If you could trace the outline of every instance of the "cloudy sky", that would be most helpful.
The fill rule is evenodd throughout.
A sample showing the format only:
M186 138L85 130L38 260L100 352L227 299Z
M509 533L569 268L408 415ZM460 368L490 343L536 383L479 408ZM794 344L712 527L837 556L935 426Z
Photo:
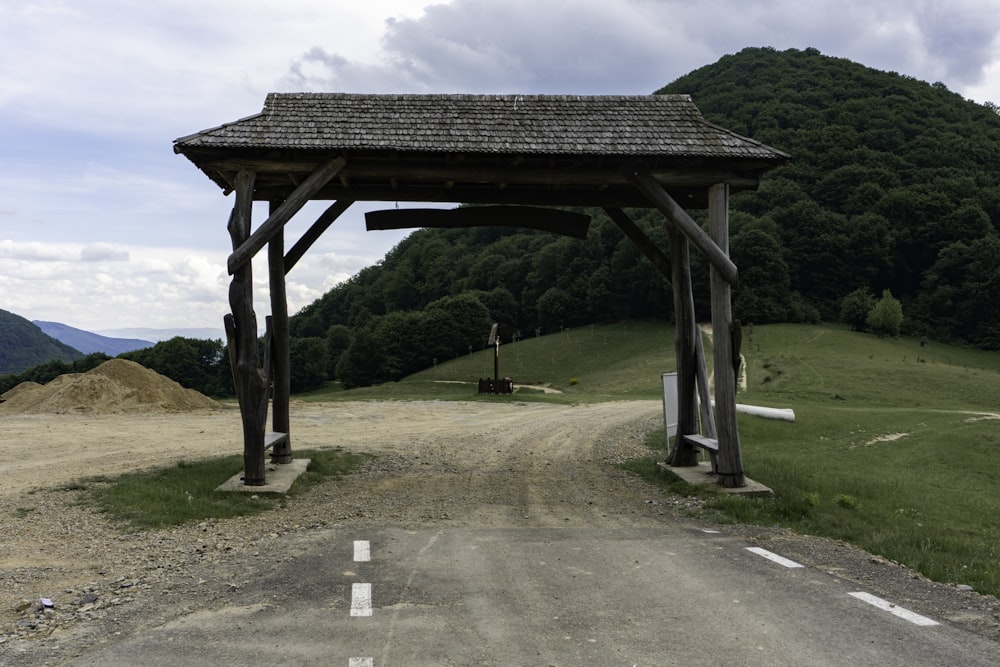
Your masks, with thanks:
M749 46L807 49L940 83L972 100L1000 102L1000 17L995 0L578 0L290 0L277 3L254 0L5 0L0 6L0 308L30 319L56 321L93 331L133 327L220 327L229 280L224 267L231 246L225 224L233 202L171 147L175 138L260 112L266 92L648 94L681 75ZM293 313L339 282L378 260L403 237L400 232L365 232L361 207L338 220L289 275L289 305ZM289 247L316 216L309 208L290 222L285 240ZM267 312L266 288L256 302L260 319ZM267 216L256 211L255 226Z

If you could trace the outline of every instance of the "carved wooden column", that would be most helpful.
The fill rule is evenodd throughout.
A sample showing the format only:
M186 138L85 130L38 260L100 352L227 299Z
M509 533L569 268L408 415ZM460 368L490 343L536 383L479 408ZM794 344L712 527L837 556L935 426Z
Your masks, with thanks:
M736 369L738 365L739 351L733 341L741 338L734 330L740 324L732 322L731 285L713 265L710 272L713 333L713 355L716 407L715 411L717 436L719 442L718 463L719 485L731 488L746 486L743 468L736 410ZM709 224L711 239L728 258L729 247L728 212L729 184L715 184L709 190Z
M251 262L246 262L233 272L229 293L231 313L225 316L224 320L234 381L242 419L244 442L244 485L265 485L264 452L264 438L267 402L267 389L259 358L257 343L257 322L253 307L253 286ZM234 251L250 238L255 172L242 168L237 175L235 187L235 201L228 227Z

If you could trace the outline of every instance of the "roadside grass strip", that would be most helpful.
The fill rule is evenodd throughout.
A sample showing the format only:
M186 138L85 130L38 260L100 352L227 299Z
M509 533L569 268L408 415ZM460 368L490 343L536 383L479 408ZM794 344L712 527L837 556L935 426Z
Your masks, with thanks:
M759 547L746 547L746 550L756 554L787 568L802 568L804 566L796 562Z
M919 626L930 626L939 625L938 622L896 605L876 596L863 592L852 592L848 594L869 604Z

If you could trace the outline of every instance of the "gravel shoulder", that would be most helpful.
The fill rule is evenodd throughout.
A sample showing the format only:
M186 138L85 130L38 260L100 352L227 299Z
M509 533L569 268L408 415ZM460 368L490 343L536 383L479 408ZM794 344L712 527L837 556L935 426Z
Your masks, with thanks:
M89 475L109 475L241 451L239 412L235 409L177 414L79 415L0 415L0 428L4 432L0 524L0 665L56 664L94 643L112 640L115 633L205 609L243 587L271 564L295 557L295 543L332 528L463 526L490 527L654 527L670 521L712 525L697 501L667 494L623 472L614 464L644 453L642 435L663 421L660 401L628 401L572 406L535 403L427 402L292 403L293 449L339 447L378 455L350 477L327 481L263 515L142 533L124 533L81 503L74 482ZM720 528L895 601L1000 641L1000 603L994 598L927 581L912 571L844 544L765 528L727 525ZM52 600L53 608L41 608L40 598Z

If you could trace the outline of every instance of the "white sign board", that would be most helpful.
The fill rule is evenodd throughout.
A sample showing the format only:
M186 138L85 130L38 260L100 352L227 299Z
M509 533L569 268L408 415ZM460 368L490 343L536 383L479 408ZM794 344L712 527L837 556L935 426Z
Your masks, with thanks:
M677 433L678 412L677 373L662 373L664 421L667 444L669 449L669 439Z

